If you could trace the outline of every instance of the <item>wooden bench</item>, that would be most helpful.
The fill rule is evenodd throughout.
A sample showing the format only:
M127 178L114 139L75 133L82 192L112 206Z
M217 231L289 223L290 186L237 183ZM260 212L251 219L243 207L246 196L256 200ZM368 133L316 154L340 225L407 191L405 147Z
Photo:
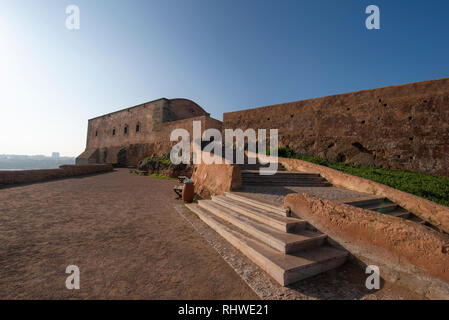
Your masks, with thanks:
M178 185L174 186L173 190L177 195L179 200L182 196L182 193L184 185L182 184L183 185ZM177 177L180 183L184 183L184 180L189 177L183 176L179 176Z

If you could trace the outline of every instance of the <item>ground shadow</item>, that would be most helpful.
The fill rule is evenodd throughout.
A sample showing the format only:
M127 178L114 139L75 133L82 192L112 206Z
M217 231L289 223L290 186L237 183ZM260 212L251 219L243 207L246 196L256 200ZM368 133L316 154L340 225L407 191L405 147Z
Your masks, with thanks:
M383 298L382 290L385 286L386 283L384 279L380 278L380 289L368 289L366 286L366 280L371 275L364 272L366 268L361 267L359 264L349 260L341 266L337 268L297 282L287 287L290 289L312 298L323 300L357 300L365 297L369 295L376 295L376 298Z

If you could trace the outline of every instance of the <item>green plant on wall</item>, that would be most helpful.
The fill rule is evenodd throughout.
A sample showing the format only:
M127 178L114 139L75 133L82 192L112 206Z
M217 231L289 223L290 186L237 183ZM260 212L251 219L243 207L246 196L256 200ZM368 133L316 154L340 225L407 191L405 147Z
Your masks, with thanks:
M159 163L167 165L170 165L171 163L169 154L164 154L161 156L155 156L147 157L140 161L142 161L148 163Z

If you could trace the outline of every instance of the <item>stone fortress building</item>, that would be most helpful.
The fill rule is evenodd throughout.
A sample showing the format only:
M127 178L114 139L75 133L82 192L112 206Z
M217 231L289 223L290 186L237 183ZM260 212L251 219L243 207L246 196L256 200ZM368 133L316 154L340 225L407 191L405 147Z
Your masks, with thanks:
M138 161L146 157L170 152L171 147L177 142L170 142L170 135L173 130L179 128L186 129L192 137L193 121L201 121L202 132L209 128L222 129L222 122L212 118L210 114L193 101L186 99L170 99L162 98L88 120L88 125L86 149L76 160L76 164L109 163L120 166L135 166Z
M314 156L336 162L340 161L362 165L404 169L449 177L449 78L441 79L360 91L227 113L223 114L223 123L210 117L208 113L195 103L186 99L160 99L89 120L86 151L77 158L77 163L109 163L121 165L134 165L140 160L148 156L168 152L175 143L169 141L171 130L178 128L186 128L192 136L192 120L201 120L203 132L206 128L227 129L279 129L279 147L287 147L302 155Z

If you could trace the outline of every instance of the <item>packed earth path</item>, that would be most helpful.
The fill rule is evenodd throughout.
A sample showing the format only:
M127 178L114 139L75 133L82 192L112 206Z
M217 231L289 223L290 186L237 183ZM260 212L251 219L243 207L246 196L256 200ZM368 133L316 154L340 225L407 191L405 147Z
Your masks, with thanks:
M109 173L11 187L0 189L0 299L240 299L258 299L258 297L240 277L200 235L173 208L180 204L172 190L177 181L133 175L125 168ZM65 284L68 276L65 272L68 265L77 265L80 271L80 290L68 290Z

